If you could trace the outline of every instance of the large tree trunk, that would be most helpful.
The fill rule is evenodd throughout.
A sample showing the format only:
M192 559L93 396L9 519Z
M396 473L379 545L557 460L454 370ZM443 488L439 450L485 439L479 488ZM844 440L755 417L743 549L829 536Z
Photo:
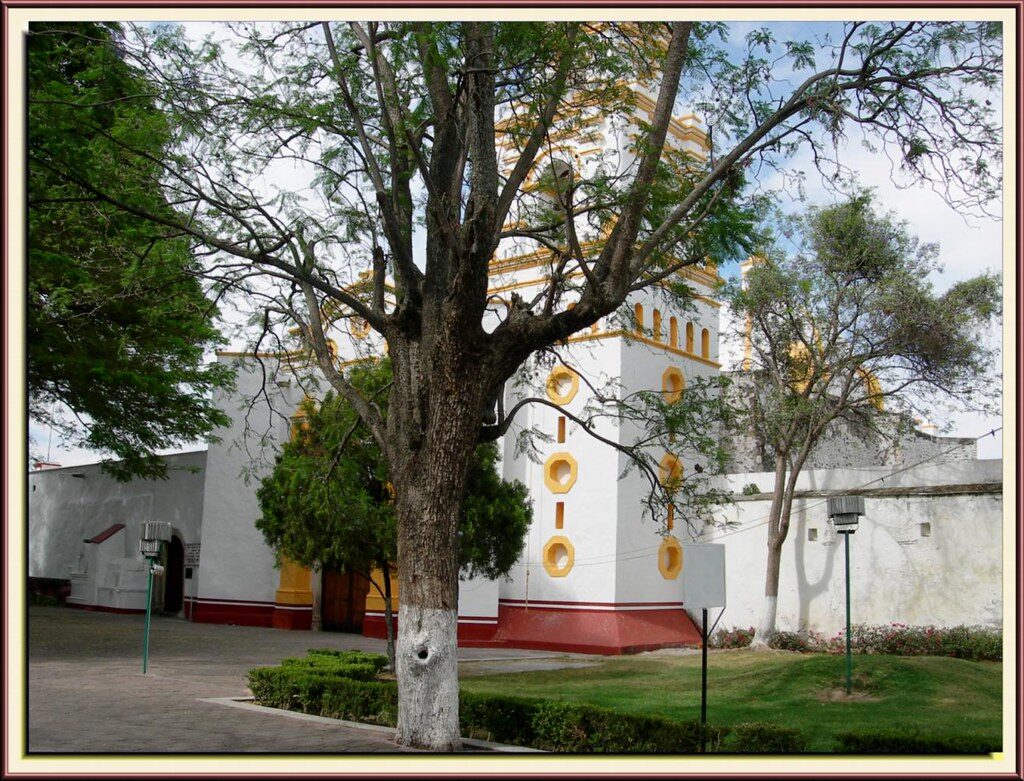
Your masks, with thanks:
M399 589L400 597L396 665L399 693L397 742L402 745L441 751L458 751L461 747L458 715L457 632L457 564L453 552L457 544L456 529L462 494L451 489L439 490L441 484L450 483L442 473L447 464L427 461L423 472L412 477L404 499L399 501Z
M389 435L396 434L390 465L396 496L399 590L399 612L396 666L399 695L399 709L396 741L401 745L448 752L461 749L458 710L457 641L458 574L457 531L467 472L478 437L486 389L481 391L476 383L453 380L473 376L471 372L459 373L460 354L445 357L446 370L429 377L432 387L425 404L422 396L406 395L407 385L398 383L405 368L401 349L392 351L397 371L390 404Z

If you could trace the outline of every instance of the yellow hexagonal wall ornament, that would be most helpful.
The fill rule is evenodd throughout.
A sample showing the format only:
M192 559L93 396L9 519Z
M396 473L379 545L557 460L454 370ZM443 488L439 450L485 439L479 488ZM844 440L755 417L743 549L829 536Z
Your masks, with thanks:
M544 545L542 559L545 569L551 577L564 577L570 572L574 565L574 547L567 537L561 536L552 536Z
M672 536L666 538L659 547L658 556L658 568L663 578L668 579L676 579L682 570L683 564L683 550L679 540Z
M564 366L557 366L552 369L546 383L546 393L549 399L557 404L564 405L572 401L579 389L579 378L576 372Z
M552 493L561 494L567 493L573 486L577 478L578 466L573 456L567 452L558 452L549 456L544 465L544 476L545 484Z
M683 373L678 367L670 366L664 371L662 379L663 385L663 396L667 404L673 404L679 401L685 388L685 379Z

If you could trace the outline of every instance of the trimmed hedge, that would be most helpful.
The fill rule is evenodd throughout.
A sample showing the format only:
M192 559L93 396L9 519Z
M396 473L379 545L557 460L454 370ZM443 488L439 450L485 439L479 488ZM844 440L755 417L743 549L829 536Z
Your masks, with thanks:
M373 666L378 672L382 671L387 667L388 661L386 656L378 653L355 651L350 651L325 648L321 649L308 649L306 660L322 662L324 658L331 659L338 659L341 663L352 664L365 664Z
M698 721L676 722L661 717L627 714L590 705L554 700L532 699L459 692L460 730L468 737L568 753L696 753L700 751L701 726ZM383 669L378 660L341 653L313 652L306 659L287 659L278 667L255 668L249 672L249 685L258 704L330 717L389 726L396 725L398 704L397 683L390 681L376 681L364 677L374 666ZM708 751L718 750L728 729L707 726Z
M538 705L545 701L538 699L522 698L460 691L459 698L460 728L464 736L477 739L509 744L536 747L537 735L533 725L533 714Z
M564 753L670 753L679 754L698 753L700 749L701 726L698 721L676 722L660 717L627 714L584 704L550 700L541 702L533 711L532 725L537 737L536 746L545 750ZM720 745L724 729L709 727L709 750L714 750Z
M923 736L916 732L878 731L880 732L844 732L836 735L838 753L864 754L985 754L1001 751L1001 747L991 738L975 735L962 735L947 737Z
M806 750L808 739L799 729L783 727L767 722L753 722L732 726L730 739L725 747L726 751L738 753L776 754L783 753L787 754L800 753Z

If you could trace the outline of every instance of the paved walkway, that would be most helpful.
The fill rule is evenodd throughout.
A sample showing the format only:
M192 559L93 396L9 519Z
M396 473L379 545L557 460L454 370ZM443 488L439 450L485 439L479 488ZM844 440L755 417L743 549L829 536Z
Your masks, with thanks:
M148 673L142 675L141 662L144 620L141 616L89 612L69 608L31 607L28 622L28 752L173 753L191 752L358 753L399 752L387 733L232 707L211 700L251 696L245 679L249 668L277 664L283 657L300 656L314 646L384 652L384 642L358 635L328 632L317 633L194 623L175 618L154 617L151 629ZM586 657L507 649L459 649L460 665L466 662L466 671L495 673L581 664Z

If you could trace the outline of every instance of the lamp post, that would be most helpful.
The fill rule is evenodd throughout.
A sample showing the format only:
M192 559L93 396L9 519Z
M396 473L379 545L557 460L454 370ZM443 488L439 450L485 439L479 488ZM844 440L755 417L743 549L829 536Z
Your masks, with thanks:
M857 529L860 516L864 515L864 499L860 496L838 496L827 498L827 513L837 533L842 534L845 538L845 584L846 606L846 691L847 695L851 694L852 674L851 636L850 557L850 537Z
M166 522L142 522L140 529L140 551L147 561L147 589L142 671L144 675L147 671L150 627L151 621L152 594L154 571L160 567L155 564L155 559L159 557L162 544L171 539L171 524Z

